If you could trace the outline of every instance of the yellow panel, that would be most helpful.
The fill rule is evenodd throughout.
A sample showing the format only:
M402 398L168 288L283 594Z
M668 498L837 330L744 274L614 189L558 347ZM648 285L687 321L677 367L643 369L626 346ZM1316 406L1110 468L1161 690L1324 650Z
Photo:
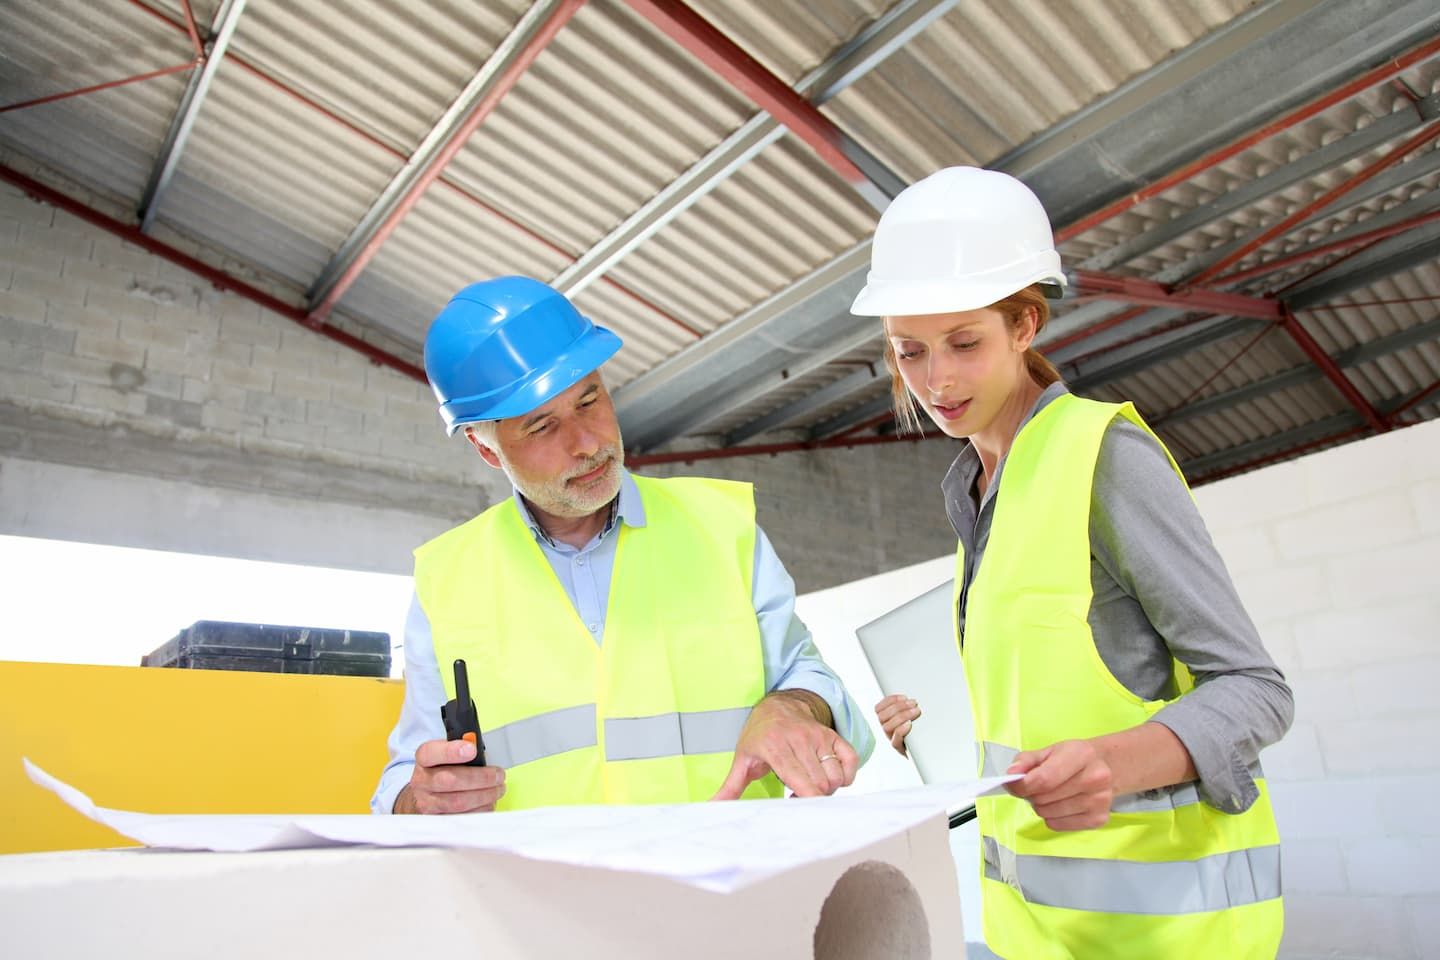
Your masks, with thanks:
M269 674L223 671L90 666L0 661L0 793L6 809L0 816L0 853L132 845L127 839L81 816L26 777L20 759L24 755L57 777L84 790L101 806L152 812L201 813L364 813L386 758L385 740L398 715L404 689L401 681L366 678Z

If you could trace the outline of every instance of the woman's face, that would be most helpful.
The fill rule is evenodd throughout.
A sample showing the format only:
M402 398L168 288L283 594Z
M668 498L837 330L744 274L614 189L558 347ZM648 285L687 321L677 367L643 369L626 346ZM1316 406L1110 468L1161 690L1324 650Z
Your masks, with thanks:
M1015 334L1008 330L1003 315L992 307L938 314L885 318L886 331L901 378L918 403L946 435L961 439L980 433L991 423L1026 376L1023 356L1033 336L1026 328Z

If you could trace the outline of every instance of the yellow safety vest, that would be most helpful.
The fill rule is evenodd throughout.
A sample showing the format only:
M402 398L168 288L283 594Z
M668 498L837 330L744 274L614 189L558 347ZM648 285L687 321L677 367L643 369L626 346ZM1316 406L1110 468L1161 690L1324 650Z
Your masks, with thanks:
M1259 778L1259 799L1243 814L1226 814L1201 801L1195 785L1116 798L1106 827L1065 833L1050 830L1026 801L1005 794L977 802L982 845L982 891L985 940L994 952L1012 960L1191 957L1274 958L1283 927L1278 835L1265 782ZM961 646L984 777L1004 773L1016 754L1070 739L1095 737L1140 725L1159 711L1166 701L1143 701L1124 688L1103 664L1087 621L1092 598L1089 525L1092 484L1101 441L1108 425L1119 415L1149 431L1132 406L1100 403L1066 394L1049 403L1019 432L1006 461L987 547L969 590ZM962 546L957 561L956 612L965 567ZM1175 662L1182 693L1194 686L1187 670Z
M602 643L587 630L511 497L416 549L415 589L430 625L447 697L454 698L452 661L464 658L490 764L506 768L506 791L499 810L566 804L680 802L709 799L724 781L732 762L735 743L751 708L766 692L759 629L751 595L756 528L751 485L697 478L635 479L645 511L645 526L620 525ZM780 796L784 787L772 774L750 785L746 797Z

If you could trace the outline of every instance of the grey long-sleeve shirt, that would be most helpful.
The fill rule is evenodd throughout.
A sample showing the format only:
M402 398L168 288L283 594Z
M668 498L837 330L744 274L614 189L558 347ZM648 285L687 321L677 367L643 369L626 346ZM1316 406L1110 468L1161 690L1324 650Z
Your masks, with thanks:
M1088 618L1100 657L1118 681L1136 695L1149 701L1176 696L1171 657L1185 663L1195 677L1196 688L1159 711L1153 718L1173 731L1189 752L1198 773L1200 797L1215 808L1230 813L1244 812L1259 797L1254 775L1259 751L1283 737L1293 718L1293 696L1280 671L1265 650L1191 498L1155 439L1123 418L1112 422L1102 439L1093 486L1090 522L1092 603ZM967 565L959 608L962 626L969 586L987 545L997 497L1003 497L1003 457L991 483L977 504L976 482L982 468L977 451L967 443L942 482L947 512L965 551ZM1020 427L1067 389L1057 382L1042 393Z

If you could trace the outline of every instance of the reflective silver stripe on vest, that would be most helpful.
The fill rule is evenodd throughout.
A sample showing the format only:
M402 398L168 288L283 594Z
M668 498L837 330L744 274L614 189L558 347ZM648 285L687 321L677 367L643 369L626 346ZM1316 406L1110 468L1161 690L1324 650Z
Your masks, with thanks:
M491 730L481 730L489 764L507 768L573 750L596 745L596 708L593 703L535 715Z
M1171 787L1114 797L1110 812L1118 814L1156 812L1170 810L1201 802L1197 783L1189 782ZM977 745L977 751L983 748L984 758L981 777L1002 776L1018 754L1013 748L990 742ZM1257 779L1264 777L1263 770L1258 761L1250 766L1251 777Z
M649 717L610 719L605 720L606 761L616 761L693 754L732 752L751 708L743 707L720 710L664 714Z
M1213 911L1266 901L1282 895L1279 844L1213 855L1190 861L1145 862L1017 855L988 836L982 838L985 878L1011 885L1030 903L1092 912L1155 915L1173 915Z

